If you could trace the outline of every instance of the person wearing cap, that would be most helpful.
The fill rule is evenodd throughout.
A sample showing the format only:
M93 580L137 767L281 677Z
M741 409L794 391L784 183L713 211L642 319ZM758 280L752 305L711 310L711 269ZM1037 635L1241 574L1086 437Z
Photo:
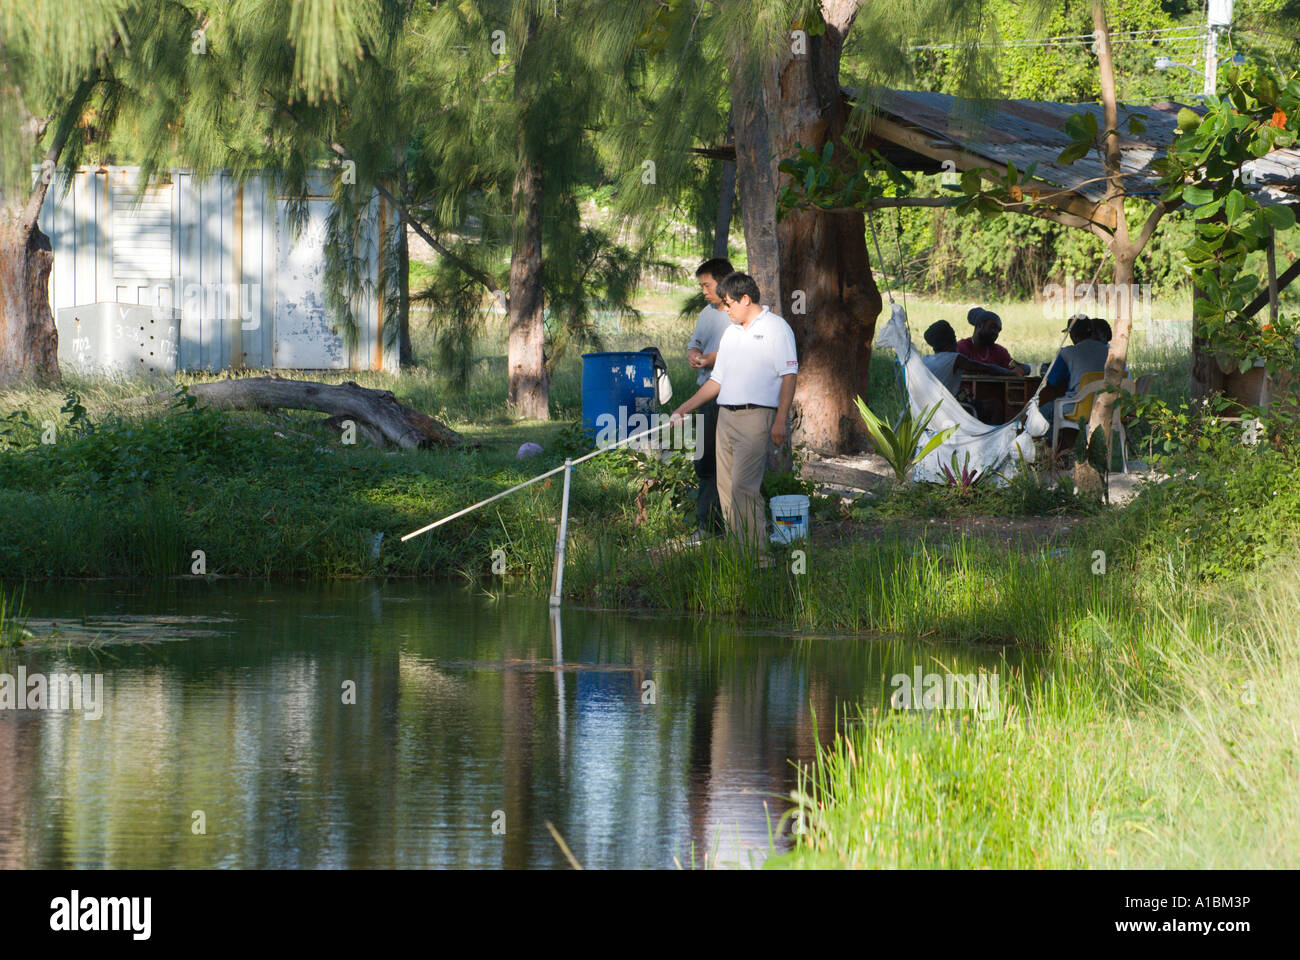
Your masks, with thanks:
M976 306L968 312L967 320L975 328L971 337L958 341L956 349L959 354L977 362L988 364L1008 370L1014 374L1028 375L1031 369L1028 365L1015 362L1008 351L996 342L1002 329L1002 321L997 314Z
M698 371L697 387L707 383L714 367L721 338L730 324L730 319L722 308L717 292L717 283L735 270L726 258L712 258L697 267L696 275L701 291L707 303L700 315L687 347L688 364ZM704 423L696 439L700 455L693 461L698 483L696 507L697 530L690 540L695 542L724 533L724 527L716 476L715 438L719 411L716 401L710 401L699 408Z
M946 320L940 320L928 327L923 335L926 342L935 353L922 358L922 362L950 392L956 395L960 387L963 373L1003 376L1013 376L1014 372L1004 367L975 361L957 352L957 341L954 329Z
M717 487L727 531L757 550L767 543L766 507L760 491L770 444L780 447L787 437L787 420L797 381L798 363L794 334L786 321L759 304L760 292L752 276L733 272L719 283L716 290L732 324L723 334L710 378L670 416L674 426L695 409L715 398L720 409L716 437Z
M1039 395L1040 410L1050 423L1053 417L1055 404L1058 399L1072 407L1082 379L1088 373L1104 371L1109 343L1095 338L1097 320L1079 314L1071 318L1065 332L1069 333L1072 344L1060 350L1047 374L1047 381ZM1072 447L1078 430L1070 427L1062 427L1056 452Z

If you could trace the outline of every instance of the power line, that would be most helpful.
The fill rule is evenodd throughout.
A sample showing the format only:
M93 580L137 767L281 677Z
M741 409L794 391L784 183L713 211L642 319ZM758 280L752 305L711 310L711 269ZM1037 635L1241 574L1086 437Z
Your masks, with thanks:
M1016 47L1055 46L1073 46L1095 41L1094 33L1086 33L1016 41L991 42L979 41L972 44L952 43L917 45L907 47L909 52L935 50L961 49L972 46L983 49L1002 49ZM1112 45L1130 43L1150 43L1179 40L1199 40L1204 38L1207 28L1199 25L1113 32L1110 36Z

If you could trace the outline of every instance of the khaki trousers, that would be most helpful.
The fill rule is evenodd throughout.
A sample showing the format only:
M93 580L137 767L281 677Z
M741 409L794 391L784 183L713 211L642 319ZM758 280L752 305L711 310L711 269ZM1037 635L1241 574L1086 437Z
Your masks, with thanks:
M716 437L717 489L725 523L729 532L753 547L762 548L767 542L766 507L760 489L765 470L767 453L771 443L770 434L776 411L768 408L750 408L743 410L720 409Z

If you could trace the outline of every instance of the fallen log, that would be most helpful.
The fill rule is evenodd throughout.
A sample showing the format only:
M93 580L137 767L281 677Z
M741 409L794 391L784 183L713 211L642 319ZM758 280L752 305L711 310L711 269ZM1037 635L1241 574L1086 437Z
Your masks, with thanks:
M351 381L335 384L270 377L256 377L220 380L189 385L189 394L206 404L218 409L289 409L312 410L330 414L325 424L342 429L348 420L355 422L358 432L376 446L391 444L403 449L427 448L437 446L477 446L434 418L398 402L391 391L364 388ZM172 397L171 393L160 393L141 400L155 401Z

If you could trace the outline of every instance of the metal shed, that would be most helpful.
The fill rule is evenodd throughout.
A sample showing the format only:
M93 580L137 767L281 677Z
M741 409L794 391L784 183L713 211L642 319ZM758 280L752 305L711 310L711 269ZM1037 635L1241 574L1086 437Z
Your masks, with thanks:
M401 226L397 212L377 193L370 198L360 249L366 281L351 307L358 326L357 343L349 349L325 292L326 221L331 204L326 171L312 175L305 225L296 233L287 214L288 198L278 193L273 176L260 176L241 184L224 172L202 180L188 170L176 169L137 199L138 168L122 166L79 167L70 181L55 181L40 216L40 227L50 238L54 255L49 296L60 332L59 364L158 370L252 368L311 369L398 369L396 348L384 348L384 301L377 293L387 239Z

